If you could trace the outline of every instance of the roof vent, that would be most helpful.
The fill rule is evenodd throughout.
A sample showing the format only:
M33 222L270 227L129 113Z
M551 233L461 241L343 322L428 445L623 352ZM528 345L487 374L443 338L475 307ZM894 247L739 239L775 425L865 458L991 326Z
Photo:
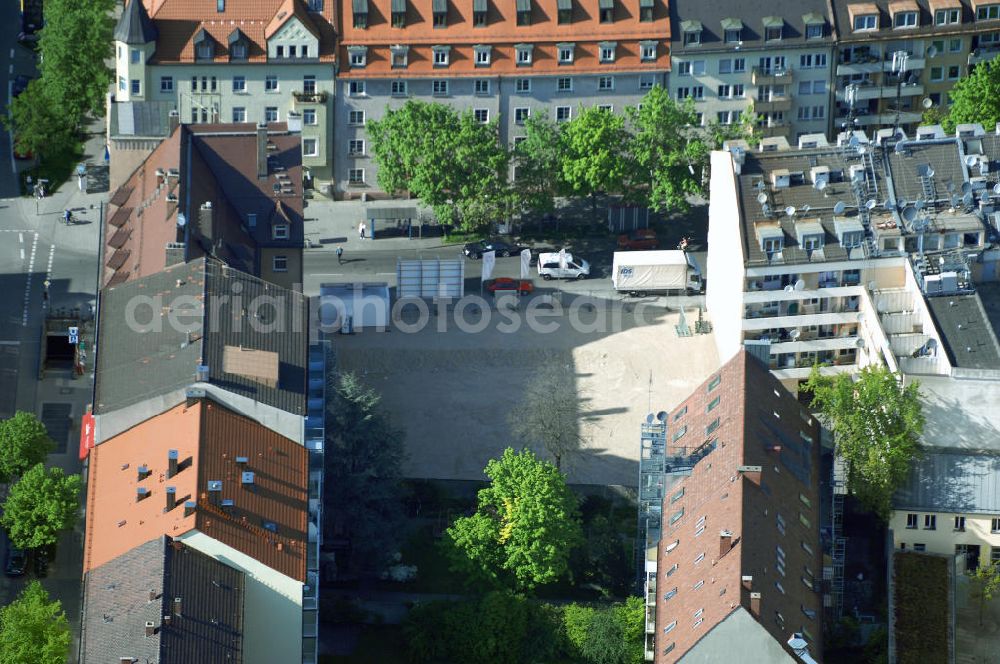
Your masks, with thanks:
M231 513L234 506L234 501L231 499L223 499L221 502L221 507L227 514Z
M150 476L151 472L146 465L140 465L137 470L137 481L141 481Z
M196 501L186 501L184 505L184 517L188 517L194 514L196 507Z
M176 487L172 486L168 486L165 491L166 499L166 511L168 512L174 509L176 505Z
M249 462L249 458L245 456L237 456L236 459L236 463L241 464L246 464Z
M136 502L140 502L149 496L149 489L145 487L137 487L136 492Z
M157 631L155 625L152 621L145 621L145 633L146 637L151 637L155 635Z
M177 449L168 450L168 464L167 479L174 477L178 471L178 464L179 454Z
M249 488L253 487L255 481L255 477L254 472L250 471L244 471L241 475L241 481L244 486Z

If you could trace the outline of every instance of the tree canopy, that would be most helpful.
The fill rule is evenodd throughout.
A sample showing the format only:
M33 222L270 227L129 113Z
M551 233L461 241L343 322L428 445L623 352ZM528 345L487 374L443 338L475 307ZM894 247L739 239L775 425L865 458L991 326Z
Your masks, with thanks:
M516 167L516 178L513 184L520 207L540 213L550 213L555 209L554 200L563 187L560 177L562 158L560 125L551 120L546 113L542 112L526 118L524 125L524 139L513 146L512 159Z
M567 573L571 549L582 540L577 498L566 484L565 478L553 464L538 460L530 450L516 452L508 447L499 459L490 460L484 472L492 482L479 492L477 510L472 516L458 518L447 531L450 546L448 550L453 568L474 582L480 579L519 590L527 590L555 581Z
M578 116L562 128L562 166L560 176L567 194L591 198L592 210L596 211L596 195L624 191L631 167L628 151L629 135L622 116L596 106L580 108Z
M51 601L47 593L37 580L31 580L14 602L0 608L0 661L22 664L64 664L69 654L72 639L68 621L59 601Z
M579 454L586 440L581 429L583 421L579 407L580 401L576 387L574 369L550 360L538 368L525 386L520 402L508 413L508 420L513 434L522 442L529 445L541 445L553 458L556 468L561 470L563 461Z
M0 522L7 531L12 543L19 548L34 548L55 544L60 532L73 526L77 517L81 479L78 474L66 475L60 467L46 468L40 463L25 472L17 482L10 488L8 496L3 505L3 513L0 517Z
M0 482L7 483L20 476L33 466L44 461L54 446L43 423L34 414L19 410L11 417L0 422Z
M977 64L969 75L956 81L950 92L951 105L947 115L941 119L945 132L952 133L958 124L969 123L979 123L986 127L993 127L1000 119L1000 62L996 58Z
M644 645L643 640L645 617L645 607L641 598L632 596L624 602L608 607L593 607L574 604L567 605L564 610L564 624L567 638L581 661L596 664L641 664L644 660Z
M992 561L988 564L980 564L975 570L966 572L972 585L973 595L977 598L979 606L979 624L983 627L985 605L993 600L1000 590L1000 563Z
M911 464L921 453L920 439L925 421L917 382L911 381L903 387L898 376L882 366L867 366L855 378L848 374L824 376L815 367L805 387L813 396L813 406L819 410L834 432L836 451L846 464L848 488L865 506L884 520L888 519L892 509L891 500L896 489L907 479Z

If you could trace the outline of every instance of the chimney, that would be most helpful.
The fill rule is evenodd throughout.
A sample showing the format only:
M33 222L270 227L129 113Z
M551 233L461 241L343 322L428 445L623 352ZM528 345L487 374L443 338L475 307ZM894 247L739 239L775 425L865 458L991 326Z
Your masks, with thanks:
M253 491L254 485L255 479L254 472L250 471L243 471L241 474L241 481L243 488Z
M196 501L186 501L184 505L184 517L188 517L194 514L196 506Z
M169 627L171 623L172 617L171 615L167 614L163 616L163 618L162 623L163 627Z
M166 489L166 511L169 512L175 508L176 504L176 487L172 486L168 486Z
M172 612L175 616L180 617L182 616L182 611L181 613L182 605L182 597L174 597L172 604Z
M214 218L212 205L210 201L207 201L201 205L198 215L199 231L204 241L204 245L209 253L211 253L216 237L214 225Z
M755 618L760 618L760 610L761 592L750 592L750 610L752 614Z
M266 123L258 123L256 130L257 173L258 178L266 178L268 174L267 157L267 127Z
M155 635L157 631L153 622L151 621L145 621L145 633L146 637L151 637Z
M168 118L168 135L172 135L172 134L179 124L179 113L176 109L169 111Z
M137 481L141 481L140 482L151 475L151 471L149 469L147 465L140 465L137 470Z
M149 601L152 602L158 599L160 596L156 591L151 589L149 592Z
M741 579L743 588L750 590L752 589L752 576L744 575Z
M142 487L137 487L136 492L136 502L140 502L149 496L149 489Z
M168 450L168 468L166 478L169 479L175 476L178 471L178 450Z
M222 510L227 514L232 514L234 503L233 499L222 499L221 504Z
M221 480L209 480L207 488L208 488L209 498L212 505L218 507L220 503L221 498L222 486L223 484Z
M249 463L249 458L245 456L237 456L236 459L236 463L242 465L240 466L245 466Z
M737 472L742 474L745 478L756 485L760 486L762 466L758 465L741 465L737 467Z
M732 533L728 530L722 530L720 534L720 548L719 557L725 556L732 548Z

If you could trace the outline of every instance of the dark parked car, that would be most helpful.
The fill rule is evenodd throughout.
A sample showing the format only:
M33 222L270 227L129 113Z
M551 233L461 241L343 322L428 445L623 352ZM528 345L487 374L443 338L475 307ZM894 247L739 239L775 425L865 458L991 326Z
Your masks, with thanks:
M481 259L484 252L495 251L498 257L505 257L520 254L524 247L501 240L482 240L482 241L466 244L464 248L464 254L468 257L474 259Z
M5 567L5 575L12 577L24 575L27 561L25 550L15 548L8 543Z
M16 97L23 93L32 79L31 77L22 74L15 77L12 84L12 96Z

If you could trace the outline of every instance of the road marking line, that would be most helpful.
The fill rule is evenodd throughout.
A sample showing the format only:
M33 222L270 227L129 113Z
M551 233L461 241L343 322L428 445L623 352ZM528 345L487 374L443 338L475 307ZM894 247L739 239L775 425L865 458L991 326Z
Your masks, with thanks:
M23 247L21 247L20 250L20 256L21 260L24 260L25 256L25 251Z
M23 245L24 240L24 236L23 232L19 232L19 240Z
M396 272L377 272L376 275L377 276L396 275Z
M22 317L22 326L26 327L28 323L28 319L30 299L32 272L38 240L38 233L36 232L32 243L31 256L29 262L29 270L26 276L26 282L24 296L24 305Z

